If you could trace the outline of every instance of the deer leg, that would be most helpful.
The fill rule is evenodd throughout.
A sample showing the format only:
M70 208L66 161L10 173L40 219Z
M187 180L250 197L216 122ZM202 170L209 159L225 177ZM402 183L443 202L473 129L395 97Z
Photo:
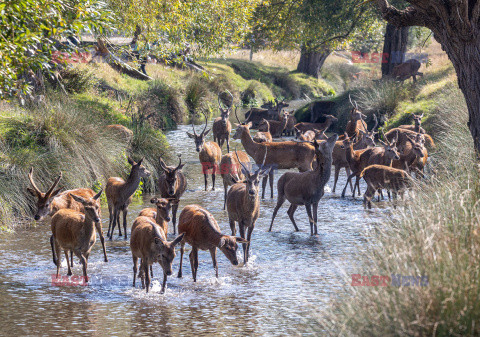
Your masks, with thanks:
M277 203L273 212L272 217L271 224L268 231L269 233L272 229L274 220L280 207L282 206L285 200L285 198L284 196L279 194L278 197Z
M70 260L71 264L70 264L73 269L74 262L73 264L73 250L70 250ZM68 256L67 258L67 264L68 262Z
M206 173L204 173L205 190L206 192L207 190L208 178L208 174Z
M119 231L119 236L122 236L121 227L120 217L120 213L124 210L123 209L119 209L117 213L116 223L118 227Z
M80 255L81 265L82 263L83 271L84 281L86 282L90 281L88 280L87 269L87 265L88 263L86 257L82 254L77 254Z
M241 222L240 220L239 224L239 228L240 236L244 239L246 238L245 233L245 226L242 220ZM242 243L243 252L244 258L244 263L245 265L248 260L247 253L247 245L246 243Z
M61 248L59 244L55 240L55 245L54 243L55 248L55 252L57 264L57 279L59 276L61 264ZM67 262L68 264L68 260L67 258Z
M185 250L185 243L183 242L181 243L180 254L181 252L180 258L180 262L179 271L177 277L180 278L182 277L182 271L183 257Z
M227 192L227 190L228 187L226 182L224 179L224 203L223 210L227 209L226 208L226 204Z
M364 208L366 208L368 204L368 208L371 209L371 198L374 196L375 190L370 184L369 186L368 184L367 189L364 195L364 200L363 205L364 203Z
M215 191L215 177L216 173L217 165L218 164L214 163L212 171L212 191Z
M136 281L136 276L138 269L138 258L134 256L132 256L133 260L133 285L131 286L135 287Z
M271 196L272 200L274 197L273 193L274 177L274 173L272 169L271 169L268 176L269 180Z
M150 273L152 279L153 277L153 265L154 264L150 265Z
M335 193L337 183L339 175L340 169L339 165L335 165L335 169L334 184L332 192Z
M172 210L172 223L173 227L174 235L176 234L176 215L178 208L178 201L174 205L173 203Z
M99 223L95 223L95 226L98 233L100 237L100 240L101 242L104 255L104 261L107 262L108 262L107 254L106 252L105 241L102 229L102 225L100 221ZM72 267L73 265L73 253L72 255Z
M298 207L297 205L291 204L287 212L288 215L291 221L294 226L296 232L300 231L299 230L297 226L294 218L294 214L296 210Z
M69 259L68 250L65 250L64 252L66 257L68 270L67 275L70 276L72 275L71 266L70 268Z
M355 197L355 190L357 187L358 191L358 195L360 195L361 192L360 191L359 182L360 184L360 177L358 176L356 176L356 178L354 186L354 190L352 196L354 199Z
M55 251L55 247L54 240L55 240L53 235L50 236L50 241L52 252L53 261L56 266L57 266L58 260L58 255L56 255Z
M355 173L353 173L348 176L347 181L343 190L342 193L341 197L344 198L345 198L345 195L346 189L350 181L350 185L351 184L351 180L355 175Z
M110 240L112 240L114 232L114 228L116 227L117 223L117 214L119 211L115 208L114 207L112 218L113 216L112 227L110 233Z
M247 228L247 236L246 238L248 242L246 245L247 245L246 254L246 260L248 263L249 256L249 252L251 240L251 236L253 232L254 227L252 226Z
M227 136L226 141L227 149L227 153L229 153L229 136Z
M209 249L211 255L213 266L213 267L215 270L215 274L217 279L218 277L218 268L216 256L216 247Z
M124 235L124 239L127 240L127 218L128 210L126 207L123 211L123 221ZM119 226L120 228L120 223ZM165 235L167 234L166 232Z
M191 266L192 274L194 282L196 282L197 269L198 265L198 250L196 247L192 247L192 250L190 254L189 255Z
M349 166L348 165L345 169L347 174L347 177L350 176L351 172L351 170ZM350 185L351 191L353 191L353 187L351 179L350 181Z
M314 229L314 235L318 235L317 222L318 203L318 202L315 203L313 203L313 207L312 212L313 210Z
M145 277L145 281L146 291L148 294L150 286L151 282L151 276L150 278L148 263L147 263L144 258L142 261L143 263L143 268Z
M262 181L262 199L266 198L265 197L265 191L267 183L267 178L268 180L269 176L265 176Z
M306 210L309 220L311 232L311 236L315 235L314 234L314 221L312 215L312 213L311 204L309 204L305 203Z
M107 233L107 237L111 236L110 235L110 232L113 221L113 213L112 208L109 203L108 207L109 213L109 225Z
M235 236L236 234L236 230L235 221L234 221L229 218L229 222L232 233L232 236Z

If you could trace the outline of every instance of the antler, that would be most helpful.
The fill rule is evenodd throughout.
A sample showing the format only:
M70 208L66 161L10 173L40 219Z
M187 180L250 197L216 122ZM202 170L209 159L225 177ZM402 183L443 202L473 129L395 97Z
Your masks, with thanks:
M349 100L352 106L355 108L355 106L352 101L351 96L349 93Z
M382 130L382 135L386 142L385 142L380 139L379 140L382 144L386 146L390 146L390 143L386 137L383 128Z
M229 107L230 109L233 105L234 99L234 97L228 89L226 89L226 92L231 96L232 102L230 106Z
M204 133L206 129L208 124L208 119L206 115L203 111L200 112L204 115L205 119L205 126L201 134L205 134Z
M378 126L378 120L376 115L374 112L373 116L374 122L375 120L375 124L374 126L371 130L372 132L376 132L375 131Z
M161 157L162 156L159 156L159 160L160 166L164 171L168 171L168 169L166 165Z
M62 177L62 173L61 171L59 175L56 179L52 185L46 193L47 196L49 196L53 191L55 189L59 182Z
M182 163L181 156L181 154L178 154L179 162L179 163L175 170L178 170L180 167Z
M193 118L192 121L192 127L194 135L197 136L197 135L193 121Z
M261 172L259 171L263 169L266 159L267 155L267 147L268 146L264 145L265 149L265 152L262 164L260 165L255 174L259 174L257 173Z
M241 123L237 115L237 106L235 106L235 112L234 110L235 116L239 124L241 124Z
M250 173L249 169L245 166L239 158L238 153L236 148L235 147L235 152L237 159L240 164L249 175Z
M40 194L41 192L38 188L34 182L33 177L33 168L32 166L28 175L28 177L32 186L36 192Z

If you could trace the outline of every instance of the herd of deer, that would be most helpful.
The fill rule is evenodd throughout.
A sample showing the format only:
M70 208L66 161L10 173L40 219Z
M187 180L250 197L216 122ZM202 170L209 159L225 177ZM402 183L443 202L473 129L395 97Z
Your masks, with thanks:
M178 234L173 241L167 241L168 223L172 220L174 236L177 232L176 215L180 200L187 187L181 156L177 166L167 166L161 157L159 161L162 171L158 183L160 197L150 200L155 207L142 210L132 225L130 239L133 264L133 287L138 274L147 293L150 289L153 262L159 262L163 270L162 293L165 289L167 276L171 275L176 246L180 244L181 257L178 277L182 277L182 263L186 242L192 247L189 256L193 278L196 282L198 265L198 250L209 250L217 278L218 272L216 253L218 247L233 265L238 265L237 252L239 242L243 245L243 261L248 262L251 238L260 209L260 181L263 177L262 198L263 200L268 178L273 199L274 169L296 169L300 172L286 172L280 178L277 185L278 197L269 228L271 232L278 210L287 199L291 203L287 213L296 231L299 231L293 216L298 206L305 206L312 236L317 234L317 212L319 201L330 178L332 165L335 166L334 193L341 168L345 168L348 178L342 193L343 198L349 184L354 196L356 191L360 194L359 182L362 177L368 185L364 197L364 206L371 208L371 201L377 192L381 197L383 191L392 192L394 200L412 184L411 172L422 178L428 155L425 145L434 146L432 139L421 126L422 116L414 116L415 125L405 125L391 130L382 136L381 146L375 146L378 123L375 116L375 125L369 132L364 120L365 116L353 102L349 120L344 135L325 136L325 132L337 118L327 115L324 123L300 123L292 125L298 141L271 141L282 134L293 114L281 111L287 103L282 102L273 107L280 120L259 119L258 126L266 125L253 139L250 133L253 122L251 118L263 114L249 112L246 122L240 122L235 109L235 116L238 122L233 139L240 140L245 151L230 152L229 140L232 127L229 119L233 104L224 107L219 98L220 116L212 123L214 142L207 142L207 118L205 114L205 127L198 135L192 122L193 133L186 132L194 141L205 179L205 191L208 184L208 174L212 173L212 191L215 187L215 176L220 170L224 186L224 207L227 211L232 235L223 234L213 215L199 205L187 205L181 212L178 222ZM50 215L52 234L50 238L53 260L59 276L62 249L67 260L68 275L72 275L73 254L82 262L84 280L88 282L87 270L88 258L98 232L102 245L105 262L108 262L101 222L100 197L103 191L97 193L85 188L63 191L57 187L62 176L58 176L45 194L34 183L32 167L28 175L32 188L27 188L36 198L35 221ZM142 164L143 158L137 162L128 157L132 169L127 179L113 177L108 179L105 189L109 213L109 224L107 236L111 241L116 225L121 237L120 212L123 216L123 233L126 240L128 207L141 180L151 174ZM253 171L249 156L254 160L258 168ZM227 152L223 157L221 147L226 142ZM240 233L236 237L236 224Z

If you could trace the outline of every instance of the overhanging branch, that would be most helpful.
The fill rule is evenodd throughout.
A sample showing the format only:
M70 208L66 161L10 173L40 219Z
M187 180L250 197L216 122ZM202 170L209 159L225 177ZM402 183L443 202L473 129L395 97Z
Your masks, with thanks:
M389 4L388 0L377 0L376 2L380 9L383 18L390 23L398 27L413 26L427 26L426 18L414 7L410 6L403 10L400 10ZM420 1L408 1L411 3L419 2L419 5L425 1Z

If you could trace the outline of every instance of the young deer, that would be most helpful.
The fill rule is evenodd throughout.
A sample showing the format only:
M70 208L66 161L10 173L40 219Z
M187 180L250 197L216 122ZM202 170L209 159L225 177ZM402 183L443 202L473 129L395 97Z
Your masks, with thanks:
M317 129L309 130L303 133L302 131L296 128L295 129L296 135L296 139L301 140L299 141L313 142L314 139L319 140L325 140L329 138L325 135L325 130L319 130Z
M292 141L265 143L256 143L252 138L250 134L251 122L247 124L238 124L233 139L240 139L245 150L254 160L257 165L261 164L267 150L267 156L265 164L280 169L298 168L300 172L311 170L315 154L314 147L309 143L301 143ZM273 198L274 169L270 169L268 177L270 184L271 198ZM267 181L267 177L264 177L262 184L262 199L264 198Z
M199 154L199 159L202 165L202 171L204 175L205 185L205 191L207 191L208 178L208 174L210 169L212 170L212 190L215 190L215 177L217 166L221 159L222 153L221 149L217 143L213 142L205 142L205 138L210 131L210 129L206 131L208 120L206 114L202 112L205 118L205 126L202 132L198 136L192 121L193 134L187 132L187 134L190 138L194 139L196 150Z
M330 178L332 162L332 152L339 135L333 135L325 141L319 143L314 139L315 152L318 163L323 162L322 164L318 164L315 170L306 172L288 172L282 175L279 180L277 185L278 195L277 203L273 212L271 224L268 231L272 230L274 220L279 209L287 199L291 204L287 213L296 231L299 231L294 219L294 213L299 205L305 205L310 224L311 235L318 235L317 226L317 213L319 200L324 196L324 187Z
M374 196L375 192L382 189L386 189L392 191L394 200L395 200L398 192L402 197L405 190L413 184L412 178L403 170L381 165L370 165L363 170L360 176L364 178L367 184L367 189L364 195L364 207L371 209L371 200Z
M397 160L400 158L397 151L395 138L392 142L386 141L387 142L380 141L383 146L381 147L376 147L363 150L353 150L353 141L350 139L344 139L344 146L347 150L347 160L353 173L349 175L342 193L342 198L344 198L347 186L353 177L357 177L354 185L352 197L355 197L355 191L356 187L360 196L360 188L359 184L360 180L360 175L364 168L371 165L376 164L388 166L391 166L393 160Z
M246 153L241 150L236 157L233 153L228 153L223 156L220 163L220 171L222 178L224 186L224 205L223 209L227 208L226 207L227 191L228 187L234 184L239 181L245 179L241 169L240 163L250 163L250 159Z
M42 193L36 185L33 178L33 166L28 175L32 188L26 188L30 193L37 198L36 207L36 211L34 217L37 221L48 215L52 217L61 209L70 209L84 213L84 207L82 203L76 201L72 196L73 194L90 200L96 193L92 190L83 188L65 191L60 194L61 188L55 190L62 176L62 172L60 174L46 193ZM104 255L104 261L108 262L106 251L105 242L101 223L95 223L95 226L100 238ZM73 252L71 251L71 256L70 263L73 268ZM99 207L100 207L100 200L96 200Z
M193 279L196 283L198 266L198 250L209 250L212 258L213 266L215 270L216 277L218 278L218 269L216 257L216 249L219 248L233 265L238 265L237 255L238 243L248 243L245 239L237 237L222 234L218 225L215 219L208 211L197 205L188 205L182 211L179 218L179 233L185 234L181 243L181 250L180 265L178 277L182 277L182 265L185 248L185 244L188 243L192 246L192 250L189 255Z
M295 130L294 127L298 122L295 116L294 117L295 111L293 110L289 112L287 124L284 130L285 137L286 136L292 136L295 134Z
M280 121L272 120L268 120L262 119L259 124L258 129L259 131L266 132L266 131L270 132L273 138L278 138L282 136L283 131L286 127L288 120L288 114L287 112L283 112L283 116ZM267 127L266 122L268 122L268 126Z
M157 198L155 197L150 200L151 203L156 205L156 208L146 208L141 211L136 219L138 219L140 217L148 217L154 220L162 229L168 235L168 223L171 219L170 214L172 207L172 201L176 201L173 199ZM131 231L133 232L134 228L136 225L136 220L132 226Z
M331 115L325 115L326 120L322 123L309 123L305 122L297 123L294 127L302 132L305 132L309 130L315 130L313 129L324 130L328 130L328 129L333 123L338 121L339 120L335 117Z
M416 138L419 133L409 130L401 128L394 128L390 130L385 134L386 139L390 141L395 138L399 139L398 140L397 144L400 148L401 147L405 146L408 141L408 137L415 138ZM423 136L425 140L425 144L429 146L431 148L435 148L435 144L431 136L427 134L420 134Z
M96 224L100 223L100 206L97 201L103 191L101 190L99 193L88 199L72 194L72 198L77 202L82 204L84 208L84 213L70 209L60 209L52 218L51 225L52 235L50 239L54 264L57 266L57 279L59 275L61 263L60 257L61 251L63 248L67 261L68 271L67 275L72 275L68 257L68 252L70 251L80 258L83 268L83 274L85 282L88 282L87 269L88 258L92 247L96 240L96 232L95 230Z
M272 142L273 140L273 138L270 132L270 124L267 120L263 119L262 118L263 127L265 131L258 131L256 135L253 138L254 141L258 143L267 142Z
M233 185L228 192L226 199L230 228L231 228L233 237L236 233L235 222L237 222L239 227L240 236L249 243L243 243L244 263L248 262L251 237L257 219L259 215L260 202L259 197L259 184L260 178L268 173L269 168L262 171L263 164L253 173L244 165L238 156L236 151L237 159L241 165L243 174L245 177L245 181L238 182ZM266 155L265 153L264 160L265 162ZM245 229L247 233L245 236Z
M172 199L172 215L173 233L176 234L176 215L181 197L185 191L187 187L187 181L182 171L185 164L182 164L181 157L179 154L179 163L177 167L171 166L167 166L163 160L159 157L160 166L164 172L160 176L158 182L158 186L161 197L164 198Z
M423 115L423 112L421 115L417 115L413 114L414 124L415 125L402 125L397 128L413 131L419 133L424 134L426 133L424 129L421 127Z
M406 170L404 171L409 172L414 169L414 165L417 161L422 159L425 155L424 150L426 151L423 144L420 140L421 135L419 133L417 137L418 138L414 139L407 135L408 141L403 148L399 148L400 156L399 160L394 160L392 163L392 167L399 169Z
M130 241L133 263L133 287L135 287L136 276L138 269L138 259L141 258L141 263L139 276L142 281L142 288L146 287L147 294L151 283L151 276L149 272L153 263L158 262L161 266L164 272L162 287L161 292L164 293L167 279L167 276L172 275L172 263L175 256L175 247L183 238L185 234L181 234L171 242L166 241L166 233L153 221L147 217L138 217L135 221L135 225L132 231Z
M123 212L123 225L125 237L125 241L127 238L127 221L128 207L132 200L132 196L137 189L142 178L147 177L151 174L142 164L144 158L140 159L136 164L130 157L128 157L128 162L132 167L131 171L126 181L118 177L112 177L108 179L105 189L106 193L109 212L110 217L107 235L112 240L115 227L118 223L119 232L119 236L122 236L120 221L120 212Z
M224 142L226 142L227 148L227 152L229 152L229 138L231 131L232 127L229 118L232 107L224 107L220 99L220 94L218 97L218 104L221 116L216 118L213 123L212 129L213 133L213 139L222 149ZM227 93L231 96L233 105L233 96L227 89Z

